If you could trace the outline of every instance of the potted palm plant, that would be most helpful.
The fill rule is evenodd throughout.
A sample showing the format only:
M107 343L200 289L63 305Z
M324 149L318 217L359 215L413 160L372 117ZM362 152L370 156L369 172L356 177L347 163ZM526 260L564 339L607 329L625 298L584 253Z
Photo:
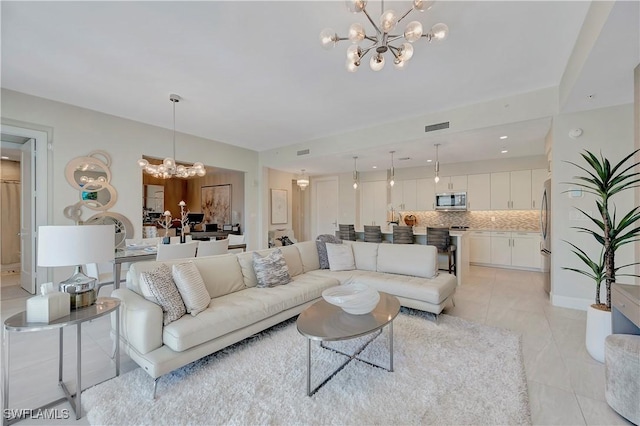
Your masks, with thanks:
M587 252L571 242L572 252L586 265L586 269L564 267L564 269L576 272L593 279L596 285L595 303L589 307L587 317L586 346L590 355L599 362L604 362L604 340L611 332L611 284L616 280L616 276L637 276L633 274L618 274L618 270L640 263L636 262L616 267L615 257L616 251L623 245L637 241L640 234L638 223L640 216L640 206L634 207L619 220L612 197L626 190L640 186L640 174L633 169L640 164L632 158L640 150L636 150L613 166L602 154L598 157L586 150L581 155L585 162L585 166L569 162L587 174L580 176L575 176L572 185L580 187L584 192L595 196L598 215L590 215L578 208L595 226L591 227L572 227L580 232L592 235L601 247L598 258L592 258ZM606 298L604 304L601 300L601 283L605 281Z

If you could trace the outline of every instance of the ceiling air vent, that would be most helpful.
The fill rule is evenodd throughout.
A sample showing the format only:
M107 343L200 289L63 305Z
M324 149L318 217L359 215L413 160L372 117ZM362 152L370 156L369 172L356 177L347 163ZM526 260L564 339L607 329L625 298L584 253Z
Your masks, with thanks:
M441 122L443 123L439 123L425 126L425 132L430 132L438 130L447 129L449 128L449 122Z
M297 156L307 155L311 152L310 151L309 149L306 149L302 150L298 150L297 152Z

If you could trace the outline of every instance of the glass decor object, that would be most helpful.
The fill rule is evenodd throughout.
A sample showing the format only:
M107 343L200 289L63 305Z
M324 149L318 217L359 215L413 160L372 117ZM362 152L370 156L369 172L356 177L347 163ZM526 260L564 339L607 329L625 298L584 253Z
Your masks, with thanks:
M326 289L322 293L322 297L329 303L339 307L349 314L360 315L370 313L377 305L380 299L380 295L378 291L362 283L352 282L347 284L336 286Z

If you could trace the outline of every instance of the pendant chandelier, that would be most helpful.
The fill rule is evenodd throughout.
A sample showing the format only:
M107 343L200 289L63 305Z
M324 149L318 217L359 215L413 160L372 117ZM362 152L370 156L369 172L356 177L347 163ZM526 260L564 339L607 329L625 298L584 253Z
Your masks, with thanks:
M378 26L366 9L367 0L347 0L347 8L354 13L363 13L374 28L375 35L366 33L363 25L359 23L353 23L349 28L348 37L341 37L331 28L324 29L320 34L321 45L326 49L332 49L339 41L348 40L353 44L347 49L346 69L351 72L357 71L363 58L371 51L370 66L373 71L380 71L385 65L385 53L390 52L393 58L393 62L396 69L403 69L408 61L412 58L414 52L413 43L423 38L428 42L445 40L448 34L448 26L442 23L435 24L428 33L423 33L422 24L418 21L413 21L408 24L402 34L392 34L397 24L415 10L422 12L431 8L436 0L413 0L411 8L400 17L393 9L384 10L384 0L381 1L381 13ZM362 47L358 44L364 40L371 41L370 45ZM399 42L404 38L405 42L396 45L390 44L397 41Z
M359 183L359 174L357 170L357 156L353 156L354 162L353 181L353 189L356 190L358 189Z
M434 144L434 145L436 149L436 154L435 171L435 175L434 179L435 183L438 183L440 179L439 174L439 166L438 151L438 147L441 145L438 143L436 144Z
M305 169L301 169L301 175L297 178L296 182L299 187L303 191L308 187L309 183L309 179L307 175L305 173Z
M169 99L173 105L173 157L168 157L163 160L162 164L157 165L148 163L150 162L144 158L138 160L138 165L147 173L157 178L168 179L173 177L186 178L198 176L201 177L206 175L206 171L203 163L199 162L194 163L193 166L178 165L175 160L176 144L175 105L182 99L179 95L174 94L170 94Z
M388 182L390 187L393 187L395 184L395 173L393 159L395 151L390 151L391 157L391 168L388 173Z

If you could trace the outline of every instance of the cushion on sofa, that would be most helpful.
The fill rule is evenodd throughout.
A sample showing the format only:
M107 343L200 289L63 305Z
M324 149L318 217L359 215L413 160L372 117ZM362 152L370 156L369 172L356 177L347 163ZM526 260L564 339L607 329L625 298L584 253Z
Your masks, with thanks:
M341 244L342 240L337 237L333 235L327 234L321 234L316 239L316 244L318 253L320 269L330 269L329 261L327 256L326 245L327 242L337 244Z
M293 277L303 273L302 261L300 257L300 253L297 248L293 244L288 246L277 247L281 251L288 268L290 276Z
M351 245L353 251L356 267L358 270L375 271L377 270L378 243L362 242L353 242Z
M163 313L163 323L165 326L177 320L186 314L186 308L175 283L172 277L171 269L167 265L161 264L158 267L150 271L142 273L140 279L144 281L162 309Z
M211 298L218 297L238 291L242 290L245 288L241 269L235 254L225 254L227 255L209 256L193 259L194 264L198 269Z
M437 248L434 246L410 244L412 245L392 244L379 244L378 248L377 265L377 271L382 272L428 278L432 278L437 276Z
M262 288L273 287L288 284L291 280L286 262L280 249L276 249L263 256L253 251L253 265L257 280L257 287Z
M192 260L188 262L182 263L172 265L172 276L184 303L187 312L194 316L203 310L207 308L211 300L210 296L199 272Z
M350 244L343 244L325 243L327 252L328 259L331 271L350 271L356 268L353 252Z
M245 287L256 287L257 281L253 263L253 252L246 252L237 254L238 260L241 270ZM296 276L303 272L303 267L301 257L296 245L288 246L278 247L281 251L287 265L291 277ZM256 251L254 251L262 256L265 256L277 249L272 248Z
M298 249L302 263L304 273L311 271L316 270L320 268L317 246L315 241L307 241L296 243L293 247Z

